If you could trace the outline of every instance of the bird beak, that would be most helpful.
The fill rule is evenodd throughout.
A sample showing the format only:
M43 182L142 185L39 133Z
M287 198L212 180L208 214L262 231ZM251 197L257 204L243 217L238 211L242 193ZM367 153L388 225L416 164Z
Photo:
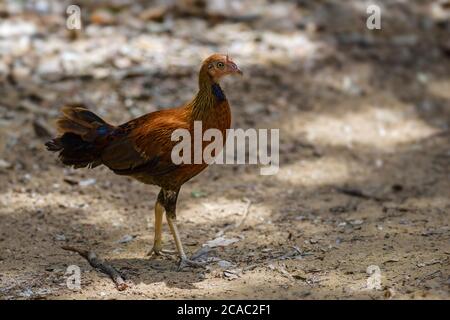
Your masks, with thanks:
M230 61L227 64L228 68L228 72L231 74L238 74L242 76L243 74L243 72L241 70L234 62Z

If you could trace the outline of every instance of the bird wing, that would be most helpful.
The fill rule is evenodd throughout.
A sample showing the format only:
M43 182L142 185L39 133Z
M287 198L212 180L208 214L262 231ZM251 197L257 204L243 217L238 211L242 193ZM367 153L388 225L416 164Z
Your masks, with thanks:
M171 161L171 152L177 141L171 141L172 132L177 129L188 129L189 125L184 119L183 115L179 109L172 109L154 112L128 122L120 126L113 132L111 141L102 153L102 162L116 173L127 175L135 173L144 172L153 175L162 175L174 170L178 167Z

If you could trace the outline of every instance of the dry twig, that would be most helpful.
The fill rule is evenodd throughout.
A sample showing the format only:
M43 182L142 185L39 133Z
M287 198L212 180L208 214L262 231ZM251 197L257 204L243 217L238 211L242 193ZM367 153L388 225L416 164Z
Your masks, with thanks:
M75 252L79 254L87 260L91 266L108 275L112 279L116 286L119 291L125 290L128 286L123 278L119 272L112 266L105 261L98 257L95 252L81 249L69 246L62 246L61 248L65 250Z

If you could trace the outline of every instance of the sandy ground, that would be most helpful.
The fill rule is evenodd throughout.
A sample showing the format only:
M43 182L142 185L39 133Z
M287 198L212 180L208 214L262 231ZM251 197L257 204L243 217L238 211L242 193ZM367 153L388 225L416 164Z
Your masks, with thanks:
M322 28L301 30L265 29L263 25L229 21L213 24L194 18L175 18L176 25L208 26L207 40L187 37L182 27L168 37L165 33L143 37L141 32L131 33L122 39L120 34L134 27L113 25L95 38L94 33L74 42L69 41L64 31L50 32L47 28L31 45L32 51L10 52L1 61L21 59L22 63L2 75L0 106L0 299L318 299L450 299L450 96L449 23L435 22L425 9L415 2L406 14L411 20L402 25L403 6L390 10L382 30L372 33L356 23L364 14L344 5L324 6L322 2L297 9L308 17L321 17ZM178 202L178 217L182 238L189 254L197 252L207 242L220 236L237 241L224 247L211 248L203 257L212 260L207 269L187 269L178 273L176 257L149 259L146 255L153 242L153 210L158 188L114 175L105 168L74 170L64 167L43 146L61 103L72 101L85 102L99 115L114 123L120 123L146 112L179 104L189 99L196 90L196 71L203 56L214 51L229 51L245 72L243 79L229 79L223 86L232 106L234 128L280 128L280 172L273 176L260 176L258 166L212 166L184 186ZM115 72L122 69L102 60L82 74L70 70L49 75L40 69L50 57L45 45L64 45L64 50L99 50L110 42L113 52L121 40L148 53L138 65L158 65L154 69L117 78ZM122 272L131 286L119 293L108 277L92 269L82 257L60 249L63 244L92 249ZM71 290L66 287L66 270L71 264L81 267L81 290ZM352 18L338 28L333 24L343 9ZM379 270L380 287L370 288L378 273L369 276L368 266ZM165 223L164 242L166 249L175 248ZM42 23L38 18L19 17L19 22ZM239 46L232 46L235 34L240 35ZM106 70L114 71L103 76L94 73ZM430 22L428 29L421 27L421 21Z

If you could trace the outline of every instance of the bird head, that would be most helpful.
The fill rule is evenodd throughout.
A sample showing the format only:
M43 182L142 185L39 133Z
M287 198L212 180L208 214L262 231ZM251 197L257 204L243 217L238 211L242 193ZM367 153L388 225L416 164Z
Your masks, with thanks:
M214 54L206 59L203 63L202 68L215 83L219 82L219 80L225 76L238 74L241 75L243 74L237 65L230 59L228 55L218 54Z

